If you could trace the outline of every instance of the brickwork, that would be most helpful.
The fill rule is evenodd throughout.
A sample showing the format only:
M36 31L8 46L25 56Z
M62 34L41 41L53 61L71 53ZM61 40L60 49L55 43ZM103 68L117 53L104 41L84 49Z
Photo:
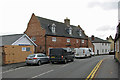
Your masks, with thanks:
M30 54L34 54L34 46L33 45L29 46L23 46L13 45L15 46L11 45L5 45L3 49L4 49L3 59L4 61L3 60L4 63L2 64L9 64L14 63L25 62L26 57ZM22 48L24 47L28 48L26 47L30 48L30 51L22 51Z
M94 53L94 46L92 42L88 39L88 48L92 48L93 50Z
M65 48L69 47L70 48L74 48L87 47L87 40L84 40L84 43L81 42L82 39L71 38L65 37L59 37L51 36L47 36L46 45L47 51L47 55L49 55L49 51L48 53L49 48ZM56 39L56 41L52 41L52 37L55 37ZM67 42L67 39L70 39L70 42ZM77 42L77 40L78 40L78 41ZM81 47L81 45L82 45L82 46Z
M37 52L46 52L47 55L49 55L48 49L52 47L53 48L64 48L68 47L73 48L88 47L88 40L86 39L87 40L82 39L72 38L63 37L53 36L45 35L46 32L45 29L42 28L40 24L40 22L37 17L33 14L29 22L26 30L25 33L26 34L31 38L34 37L36 38L36 41L33 41L39 46L35 47L37 48ZM56 42L52 41L52 37L56 37ZM67 39L70 39L70 43L67 42ZM77 42L78 39L78 44ZM82 43L83 42L85 43Z
M34 14L33 14L28 24L28 26L25 32L24 33L28 35L30 38L35 37L36 39L36 41L34 41L37 45L36 49L38 53L39 52L43 52L45 49L45 30L41 27L40 23Z

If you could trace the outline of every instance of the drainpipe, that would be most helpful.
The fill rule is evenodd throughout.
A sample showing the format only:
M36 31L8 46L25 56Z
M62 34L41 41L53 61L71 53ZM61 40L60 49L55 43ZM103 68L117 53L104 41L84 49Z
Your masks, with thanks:
M117 59L115 57L116 53L115 48L115 39L114 42L114 59Z
M47 46L47 38L46 40L47 36L45 33L45 54L47 50L46 44Z

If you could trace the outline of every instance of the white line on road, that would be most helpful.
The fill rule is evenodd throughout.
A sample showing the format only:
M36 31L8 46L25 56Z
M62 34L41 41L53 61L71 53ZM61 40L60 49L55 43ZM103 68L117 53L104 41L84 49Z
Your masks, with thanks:
M43 75L51 72L55 70L51 70L46 72L45 72L36 76L35 76L31 78L36 78Z
M17 70L24 68L26 67L19 67L21 68L11 69L7 71L5 71L1 73L0 74L9 72Z
M61 66L64 67L70 64L66 64L66 65Z
M37 68L49 65L50 64L46 64L45 65L37 66L33 66L35 67L32 66L27 68Z

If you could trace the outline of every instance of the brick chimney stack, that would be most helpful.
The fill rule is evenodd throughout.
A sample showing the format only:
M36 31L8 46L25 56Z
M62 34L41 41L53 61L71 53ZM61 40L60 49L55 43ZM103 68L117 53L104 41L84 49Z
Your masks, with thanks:
M69 26L70 24L70 19L67 18L67 16L65 20L64 18L64 23Z
M91 38L92 41L94 41L94 35L92 35Z

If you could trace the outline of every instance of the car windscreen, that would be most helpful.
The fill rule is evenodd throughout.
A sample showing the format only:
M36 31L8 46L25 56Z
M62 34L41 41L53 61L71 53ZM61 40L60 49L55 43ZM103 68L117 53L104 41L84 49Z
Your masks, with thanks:
M28 57L35 57L34 53L33 55L29 55Z

